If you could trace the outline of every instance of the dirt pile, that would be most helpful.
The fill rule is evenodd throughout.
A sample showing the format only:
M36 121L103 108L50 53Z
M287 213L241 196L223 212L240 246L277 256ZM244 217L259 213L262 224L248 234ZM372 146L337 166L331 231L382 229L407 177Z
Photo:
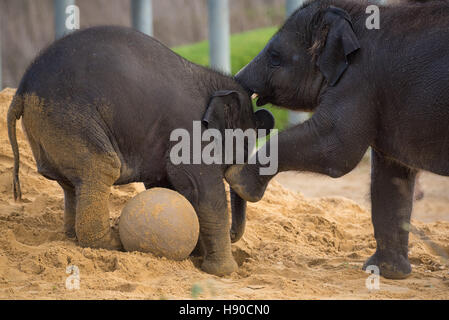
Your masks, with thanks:
M423 235L411 235L410 256L414 271L407 280L394 281L380 278L380 290L368 290L365 285L367 274L361 270L362 262L374 252L375 244L369 213L353 201L340 197L308 198L286 189L274 180L269 187L263 200L255 204L249 204L247 229L243 238L233 246L233 253L240 267L238 272L223 278L211 276L199 270L199 260L194 258L178 262L136 252L130 253L79 248L75 242L66 238L63 232L63 194L58 184L40 176L36 171L34 160L25 137L18 125L18 137L21 155L21 175L23 202L15 203L12 196L11 172L13 164L12 154L7 135L6 113L15 90L7 89L0 93L0 299L34 298L65 299L146 299L177 298L261 299L398 298L426 298L449 299L449 263L444 257L449 255L449 222L413 223ZM129 199L145 188L140 184L131 184L126 186L113 188L110 203L113 222L116 222L122 208ZM68 266L76 266L79 271L80 289L68 290L65 283L70 275L65 271Z

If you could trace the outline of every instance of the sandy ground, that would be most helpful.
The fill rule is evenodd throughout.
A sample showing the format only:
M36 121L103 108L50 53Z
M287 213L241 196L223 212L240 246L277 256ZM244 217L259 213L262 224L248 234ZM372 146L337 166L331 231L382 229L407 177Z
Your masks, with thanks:
M58 185L37 174L31 151L18 125L18 133L21 155L21 178L24 201L16 204L12 198L11 182L12 156L8 140L5 117L14 90L8 89L0 93L0 299L189 299L193 298L216 299L449 299L449 217L448 179L425 173L422 178L426 198L415 205L413 224L421 234L410 236L410 259L413 266L413 274L405 280L388 280L381 277L379 290L368 290L365 284L368 275L361 270L362 262L374 252L375 244L368 208L369 168L366 160L352 173L338 180L315 175L288 173L280 175L270 185L263 200L248 207L248 221L245 237L233 246L233 253L240 267L238 272L222 278L206 274L198 268L200 261L194 258L176 262L146 254L87 249L80 248L75 242L66 238L63 232L63 194ZM110 203L112 222L116 222L125 203L144 188L140 183L113 188ZM69 290L66 286L68 266L78 266L81 287L77 290Z

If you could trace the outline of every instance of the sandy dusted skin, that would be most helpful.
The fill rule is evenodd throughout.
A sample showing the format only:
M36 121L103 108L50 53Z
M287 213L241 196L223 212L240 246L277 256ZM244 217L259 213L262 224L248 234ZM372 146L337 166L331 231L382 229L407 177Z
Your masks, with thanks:
M63 192L57 184L42 177L37 173L31 152L19 125L18 134L21 156L21 178L24 201L16 204L12 197L11 174L13 162L11 149L7 138L6 115L14 90L6 89L0 93L0 299L130 299L202 298L211 299L344 299L349 298L372 299L392 298L417 299L422 298L449 299L449 263L445 256L449 255L449 222L437 221L425 223L414 220L413 225L418 228L415 235L411 235L410 257L414 272L407 280L388 280L380 278L380 290L368 290L365 285L367 274L361 270L362 262L374 252L375 244L370 216L365 209L352 200L333 195L328 191L329 180L315 177L305 187L316 190L324 189L319 198L305 198L302 194L288 190L275 181L270 185L263 200L255 204L249 204L247 229L243 239L233 246L233 253L240 267L238 272L223 278L212 276L199 270L199 260L195 258L179 261L172 261L143 253L85 249L65 237L63 230ZM111 222L116 225L121 210L128 200L144 189L140 183L113 188L110 206L113 218ZM72 265L79 267L80 290L67 290L66 285L66 268ZM366 188L367 179L356 179L351 182L360 188ZM439 206L448 212L449 201L440 199Z

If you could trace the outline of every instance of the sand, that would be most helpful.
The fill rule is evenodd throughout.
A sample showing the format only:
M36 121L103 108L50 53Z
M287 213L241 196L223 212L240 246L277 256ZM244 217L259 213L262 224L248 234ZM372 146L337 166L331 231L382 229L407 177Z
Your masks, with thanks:
M18 124L18 137L21 155L21 179L24 202L13 202L11 172L13 164L12 153L7 136L6 115L14 90L6 89L0 93L0 299L270 299L449 299L449 222L442 219L424 222L414 218L413 225L422 234L410 236L410 259L414 269L412 275L404 280L388 280L381 277L379 290L367 290L365 283L368 275L361 270L362 262L376 250L372 226L366 200L356 201L348 199L329 189L330 182L325 177L290 174L284 174L271 183L262 201L248 206L247 230L243 238L231 247L240 269L227 277L217 277L204 273L199 268L200 258L191 258L178 262L138 252L121 252L80 248L75 241L66 238L63 231L63 194L56 182L49 181L38 174L29 146ZM142 183L113 188L110 202L111 222L116 224L122 208L129 199L144 189ZM76 282L67 281L66 268L74 265L79 271L79 289L73 289ZM360 173L359 179L352 179L351 185L354 190L367 188L369 178ZM316 193L307 197L293 189L298 189L292 184L299 179L305 189ZM448 212L449 199L441 198L438 203L441 212ZM425 176L427 183L432 186L433 176ZM422 203L435 200L430 194ZM365 171L368 165L361 163Z

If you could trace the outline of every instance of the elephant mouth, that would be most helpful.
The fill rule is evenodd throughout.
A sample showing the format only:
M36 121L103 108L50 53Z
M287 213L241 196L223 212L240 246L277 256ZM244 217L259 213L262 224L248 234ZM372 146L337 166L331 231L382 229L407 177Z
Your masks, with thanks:
M255 93L253 93L251 97L253 98L251 99L257 99L256 105L259 107L266 105L270 100L270 98L268 97L260 96L259 94Z

